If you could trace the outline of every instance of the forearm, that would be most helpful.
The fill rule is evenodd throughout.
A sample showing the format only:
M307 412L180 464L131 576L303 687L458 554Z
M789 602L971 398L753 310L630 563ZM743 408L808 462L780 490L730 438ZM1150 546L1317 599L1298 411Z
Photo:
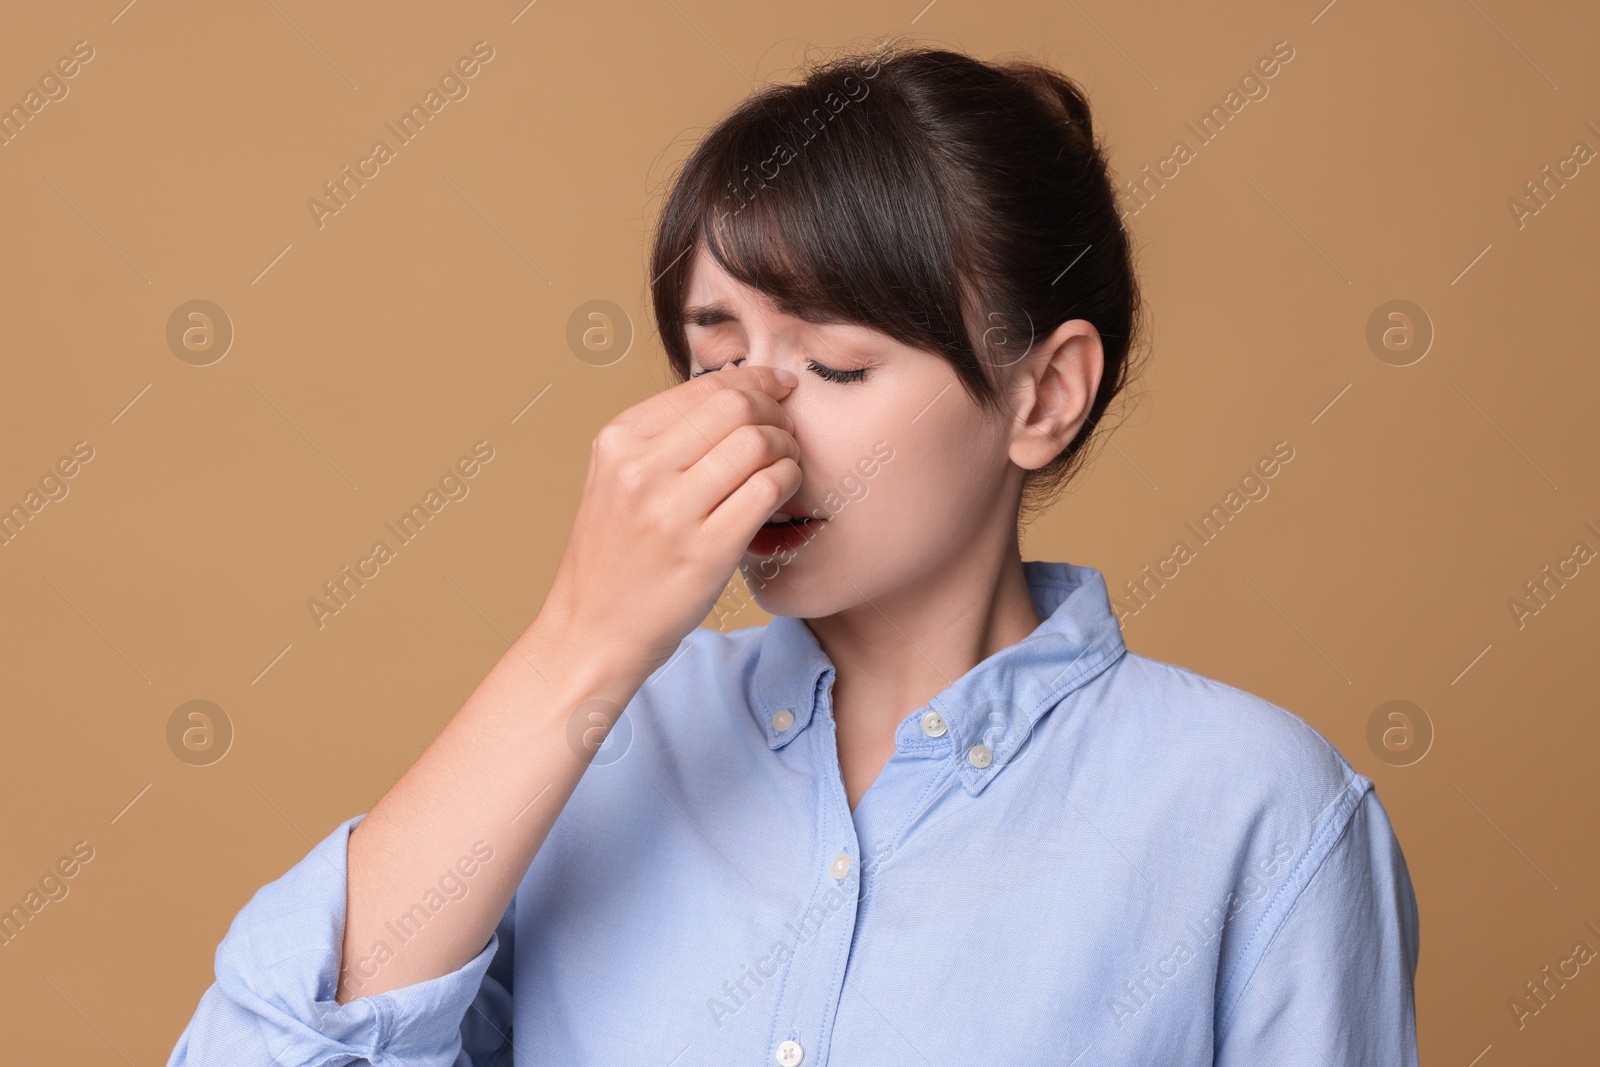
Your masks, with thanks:
M456 970L483 949L537 851L588 765L569 734L569 723L588 700L610 701L610 717L630 700L647 675L600 648L572 640L558 620L542 614L496 664L429 747L352 832L348 851L347 914L337 999L340 1003L423 981ZM440 891L442 878L455 895Z
M706 615L729 580L756 530L800 485L793 421L778 403L799 380L787 369L738 368L683 383L631 407L603 427L593 442L585 487L549 594L536 620L497 663L437 738L355 829L347 848L347 910L337 1000L341 1003L449 974L481 953L533 858L586 769L588 752L568 737L593 734L585 703L605 700L611 720ZM442 897L440 883L464 860L474 872L467 893ZM489 863L472 867L490 849Z

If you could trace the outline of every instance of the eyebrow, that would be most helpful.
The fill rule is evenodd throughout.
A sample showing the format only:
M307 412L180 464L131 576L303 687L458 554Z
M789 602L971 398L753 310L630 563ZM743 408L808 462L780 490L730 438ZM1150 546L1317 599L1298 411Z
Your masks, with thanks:
M709 327L732 321L737 321L737 317L727 304L720 302L710 304L690 306L686 308L682 320L685 325L697 325L703 327Z
M691 305L685 308L682 318L683 324L710 327L729 322L739 322L738 316L725 302L718 301L704 305ZM769 298L778 311L811 324L843 324L849 321L819 307L810 306L776 298Z

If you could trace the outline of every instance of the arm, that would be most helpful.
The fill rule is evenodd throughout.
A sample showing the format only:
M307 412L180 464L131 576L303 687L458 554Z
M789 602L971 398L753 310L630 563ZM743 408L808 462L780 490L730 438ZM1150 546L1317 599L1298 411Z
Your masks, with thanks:
M433 916L382 965L344 968L337 993L340 1003L452 972L480 952L594 753L577 742L591 723L609 728L641 686L705 617L725 587L754 532L799 486L798 450L789 418L776 401L794 385L766 366L705 375L653 396L618 415L595 437L586 484L549 595L536 620L503 656L421 757L379 802L351 838L345 959L355 963L376 957L391 926L408 913L441 876L481 843L495 854L470 893Z
M517 887L593 756L596 739L712 608L756 530L801 483L792 423L776 402L796 383L792 372L740 367L682 383L623 412L596 436L583 495L545 605L416 762L366 816L347 821L282 878L263 888L237 916L217 955L217 976L174 1052L170 1064L301 1063L329 1067L374 1059L423 1067L483 1067L510 1040L511 904Z
M644 665L606 655L602 648L568 650L563 619L544 612L506 652L423 754L350 835L347 916L337 999L342 1003L411 985L458 969L483 950L534 856L587 768L586 752L569 738L569 719L606 706L609 726L645 680ZM468 886L458 900L441 893L441 882Z
M1274 930L1256 933L1268 942L1253 970L1235 991L1230 980L1218 1009L1215 1064L1220 1067L1266 1064L1314 1067L1378 1064L1416 1066L1417 1055L1413 989L1419 946L1417 906L1405 861L1377 794L1369 790L1354 810L1338 841L1323 859Z
M487 945L459 970L422 983L341 1006L334 999L345 905L345 860L350 832L364 816L347 819L283 876L260 889L236 917L216 953L216 980L206 991L167 1062L169 1067L248 1064L323 1065L393 1062L423 1067L494 1067L510 1048L513 909L506 909Z

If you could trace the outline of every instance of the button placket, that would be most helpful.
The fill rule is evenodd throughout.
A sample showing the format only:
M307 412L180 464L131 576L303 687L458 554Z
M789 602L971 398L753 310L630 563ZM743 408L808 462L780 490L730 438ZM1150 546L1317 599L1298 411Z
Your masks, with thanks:
M855 860L848 849L837 852L826 864L827 879L818 884L810 904L797 923L787 924L795 942L776 1016L777 1033L790 1035L777 1045L774 1054L778 1063L799 1064L808 1053L802 1038L812 1046L811 1053L818 1067L827 1060L816 1052L831 1027L843 986L844 969L855 935L860 886ZM847 841L853 847L853 835Z
M823 1067L828 1061L826 1047L842 996L847 964L855 938L861 889L859 851L856 828L842 791L826 787L821 794L822 811L813 847L818 847L820 871L804 911L787 925L792 951L773 1018L771 1053L776 1063ZM800 737L823 780L840 778L836 735L828 702L813 708L813 728ZM821 701L830 701L831 687L821 694ZM827 723L828 729L816 730L819 718Z

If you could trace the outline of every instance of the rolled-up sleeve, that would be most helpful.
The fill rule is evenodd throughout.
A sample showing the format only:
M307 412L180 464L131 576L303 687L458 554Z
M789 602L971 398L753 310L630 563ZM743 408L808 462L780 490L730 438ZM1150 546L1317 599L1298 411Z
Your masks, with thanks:
M426 981L340 1004L336 1000L346 909L346 862L349 834L365 815L344 821L283 876L261 888L236 916L215 955L215 977L169 1058L167 1067L236 1067L241 1064L322 1067L363 1064L417 1067L494 1067L506 1058L511 1042L512 903L482 951L456 971Z
M1378 1064L1416 1067L1417 1057L1413 988L1419 949L1417 905L1405 861L1386 814L1374 791L1368 789L1335 843L1309 877L1275 929L1256 933L1267 943L1255 967L1222 1007L1215 1034L1217 1067Z

